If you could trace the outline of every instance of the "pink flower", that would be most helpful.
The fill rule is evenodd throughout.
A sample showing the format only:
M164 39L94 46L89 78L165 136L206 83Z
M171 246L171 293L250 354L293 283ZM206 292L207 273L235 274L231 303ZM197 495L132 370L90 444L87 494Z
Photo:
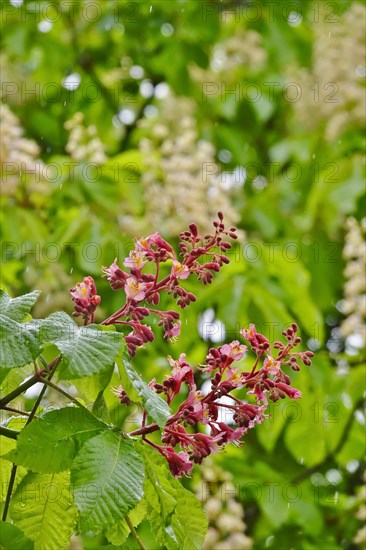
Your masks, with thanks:
M301 391L294 388L283 382L277 382L276 385L277 389L283 392L288 395L291 399L296 399L301 398L302 394Z
M187 364L183 366L176 366L173 370L172 372L173 376L171 376L175 383L179 388L178 393L179 393L182 382L186 382L191 386L193 383L193 370L191 366Z
M70 293L73 301L74 301L74 310L73 315L76 316L82 315L87 322L89 316L91 316L93 322L94 313L97 307L101 301L101 297L96 294L96 287L93 278L90 276L83 278L83 282L76 284L74 288L70 289Z
M143 300L145 296L145 292L144 291L146 287L146 283L139 283L134 275L127 278L126 283L124 288L127 298L138 302Z
M184 280L188 278L190 274L190 270L189 270L188 266L187 266L183 264L178 261L174 260L173 263L171 271L171 276L177 279L181 279Z
M230 428L228 425L222 422L217 423L218 428L211 424L212 431L212 435L216 436L215 438L219 440L219 445L220 445L239 440L246 432L247 428L243 426L235 429Z
M194 375L192 367L185 361L185 354L181 354L180 359L175 362L169 355L168 359L170 364L173 368L172 371L172 375L165 380L163 384L163 391L166 393L169 404L180 391L182 383L185 382L189 385L190 389L194 387Z
M185 353L181 353L179 358L178 360L174 360L171 356L168 356L168 361L170 365L173 369L173 371L180 368L184 366L189 366L189 365L186 361L186 355Z
M150 252L152 251L151 246L155 246L156 248L164 250L170 254L174 251L171 245L161 237L159 231L153 234L141 239L136 242L136 251Z
M107 278L110 283L112 290L116 290L124 288L128 276L116 263L117 259L116 258L109 268L102 267L103 276Z
M211 454L215 454L217 447L218 438L214 438L208 435L200 433L196 433L192 442L192 450L190 451L191 459L196 463L201 464L203 459Z
M196 387L193 383L193 370L192 372L191 387L193 388L189 393L187 398L180 406L177 413L183 420L189 424L193 425L199 422L202 422L203 418L204 410L202 402L202 394L200 391L196 391L195 388Z
M135 250L137 251L146 252L149 250L150 250L150 242L151 236L147 236L149 237L138 239L136 242Z
M267 369L269 373L270 374L275 375L279 373L280 367L281 366L279 361L277 361L272 357L268 355L264 361L263 363L263 367Z
M243 385L243 381L241 375L241 374L237 368L233 368L235 369L228 369L226 374L226 378L225 382L229 382L233 388L239 387Z
M166 425L162 439L162 443L168 444L174 447L178 444L182 447L185 448L191 445L192 443L193 434L188 434L184 427L175 422L167 427Z
M247 346L243 345L242 345L236 340L232 342L231 343L222 345L219 349L220 353L226 355L226 356L234 361L237 361L241 359L244 355L247 349Z
M262 423L265 418L263 411L266 408L246 403L242 403L235 408L235 413L233 418L235 423L239 426L250 428L254 427L255 423Z
M180 335L181 321L177 321L179 322L175 323L169 328L165 331L164 336L165 337L170 339L172 338L176 338Z
M154 246L159 249L162 249L169 253L169 254L173 252L173 249L171 245L166 241L162 238L159 232L157 232L152 235L148 237L149 241L149 244Z
M140 250L133 250L129 252L129 257L125 258L123 265L131 269L135 269L140 270L147 262L145 255L145 252L144 252Z
M251 345L253 350L257 353L261 353L269 348L270 346L268 339L263 335L257 332L254 324L250 324L250 328L248 329L243 328L240 332L245 339L249 341Z
M179 477L185 474L189 474L191 472L193 465L189 458L188 454L182 451L178 453L174 451L173 447L168 446L166 447L160 447L159 450L161 454L165 457L168 463L170 471L175 478Z
M259 384L256 384L253 389L254 390L248 391L248 395L253 394L255 395L256 401L258 403L262 402L265 407L268 405L268 402L266 394L261 388Z

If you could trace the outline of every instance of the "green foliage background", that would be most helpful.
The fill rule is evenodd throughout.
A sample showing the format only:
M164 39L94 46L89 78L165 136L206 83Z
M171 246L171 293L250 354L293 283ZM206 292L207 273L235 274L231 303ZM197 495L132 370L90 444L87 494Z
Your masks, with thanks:
M317 351L314 363L296 376L295 384L304 394L300 403L274 405L271 419L248 434L242 448L229 448L214 460L233 474L238 497L243 502L248 535L253 539L254 548L295 549L353 549L360 522L355 516L362 479L365 417L361 410L364 387L363 350L346 348L338 330L343 317L336 306L343 297L344 267L342 252L346 217L361 219L364 208L362 119L353 116L355 99L344 101L343 89L348 79L335 81L341 103L333 107L350 115L333 136L326 127L334 112L325 105L333 88L316 94L316 65L320 36L338 32L340 21L358 2L280 2L234 2L154 1L149 2L81 1L72 3L73 14L59 2L25 2L17 8L6 0L2 1L2 99L18 117L26 138L34 140L40 148L39 158L50 168L39 183L31 173L21 173L12 189L2 196L3 286L13 297L40 287L43 292L38 316L60 310L73 311L67 289L88 273L94 277L103 300L103 314L110 315L118 306L119 298L100 277L100 267L126 255L139 224L151 232L161 229L149 224L149 208L141 178L148 167L140 143L145 133L141 122L154 113L153 125L158 123L164 100L141 93L142 79L156 87L166 83L174 96L187 97L193 102L199 137L213 143L222 170L233 171L237 166L247 167L247 179L240 189L225 191L238 215L243 238L232 252L232 260L209 288L191 284L199 300L182 313L183 329L178 343L167 343L156 330L157 344L139 352L133 362L146 379L162 379L167 370L166 356L185 352L192 363L202 363L210 343L198 333L200 315L210 308L226 328L226 339L234 339L241 327L251 322L272 338L277 338L288 322L298 322L304 341ZM105 147L105 161L86 170L87 160L76 161L72 178L67 163L73 160L66 148L69 139L65 124L76 112L83 112L86 126L94 124ZM264 58L262 63L240 61L219 75L209 67L215 49L234 35L243 40L252 30L258 33ZM66 76L78 74L81 84L72 92L62 85ZM122 108L134 112L134 121L126 126L117 116ZM294 89L285 86L297 81L302 94L296 103L288 99ZM106 540L84 540L85 548L110 547ZM220 93L204 95L206 82L217 84ZM313 76L311 82L296 80L301 67ZM338 56L342 60L348 47L340 33ZM142 523L141 533L155 549L153 537ZM131 65L143 68L142 78L132 78ZM289 25L288 15L303 15L300 24ZM9 182L9 166L4 158L3 182ZM251 99L248 86L261 93L258 102ZM93 395L93 388L84 387L80 393ZM128 215L132 221L130 231L123 221ZM363 87L362 78L347 85ZM47 16L53 24L44 26ZM272 95L268 83L275 83ZM88 96L97 90L97 98Z

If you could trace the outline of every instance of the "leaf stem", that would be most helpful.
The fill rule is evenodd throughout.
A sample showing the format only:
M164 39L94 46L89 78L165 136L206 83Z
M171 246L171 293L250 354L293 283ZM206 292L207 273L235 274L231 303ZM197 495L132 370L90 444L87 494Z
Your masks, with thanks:
M63 395L68 399L70 400L79 407L85 410L90 414L92 414L86 407L75 398L55 384L54 384L47 379L41 379L40 382L41 382Z
M135 539L137 543L140 547L143 550L147 550L147 548L144 544L140 537L136 531L129 517L127 516L126 515L125 520L130 530L132 535Z

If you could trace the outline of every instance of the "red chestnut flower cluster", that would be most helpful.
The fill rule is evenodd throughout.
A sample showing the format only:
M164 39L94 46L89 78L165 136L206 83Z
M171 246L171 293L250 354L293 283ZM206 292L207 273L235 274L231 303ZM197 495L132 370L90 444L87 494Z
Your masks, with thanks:
M285 342L276 341L272 346L266 337L258 332L253 324L239 332L256 356L252 367L249 371L243 370L238 365L249 349L237 340L209 350L205 364L198 367L197 372L210 376L210 390L205 394L197 388L194 370L182 353L178 359L168 358L172 370L170 375L161 383L151 380L149 387L166 399L167 403L175 409L162 431L156 423L146 424L147 414L144 410L141 428L131 432L131 436L141 435L144 441L152 446L167 460L171 473L177 477L191 472L194 463L201 464L204 458L231 442L238 445L247 431L265 419L268 402L284 398L296 399L301 397L301 392L291 386L291 380L285 369L300 370L300 364L310 365L313 353L309 351L293 351L302 339L297 335L298 327L294 322L283 334ZM139 347L154 340L154 333L144 321L151 314L158 316L166 338L173 339L179 335L181 326L179 313L173 310L164 311L157 309L162 291L170 294L182 309L196 300L196 296L182 287L180 283L194 274L204 285L212 282L214 272L218 272L223 265L229 263L226 253L231 246L226 237L236 238L236 228L224 229L223 216L219 211L218 220L213 223L215 231L210 235L201 236L195 224L191 224L188 230L180 234L180 256L178 260L171 245L157 233L136 241L135 246L123 263L125 269L119 268L116 259L109 268L102 269L113 290L121 290L124 295L124 302L120 309L101 324L121 324L129 326L131 330L125 337L129 353L132 357ZM95 308L100 302L93 279L87 277L70 292L75 304L75 315L83 315L85 325L93 319ZM123 405L129 405L131 400L121 385L113 390ZM170 261L170 273L159 279L161 264ZM160 445L146 437L153 432L160 432ZM176 398L182 391L186 391L186 398L181 404L174 407ZM143 271L148 262L154 266L154 273ZM246 394L245 399L238 397L244 390ZM222 418L229 418L233 421L224 422Z
M172 372L161 385L153 380L149 385L158 393L164 395L169 406L179 394L184 383L188 391L186 399L169 419L161 435L161 446L148 439L145 435L159 430L155 423L135 431L132 435L143 435L144 440L151 445L166 458L172 474L177 477L190 472L194 463L201 464L203 459L231 442L238 444L248 430L265 420L268 401L276 401L287 396L291 399L301 398L301 392L291 386L290 378L282 369L288 367L296 371L300 369L299 362L310 366L313 353L309 351L300 352L293 349L302 341L297 335L298 327L295 323L283 333L287 343L274 342L273 351L278 350L275 357L267 338L263 335L257 332L254 325L241 331L241 335L249 342L251 350L256 354L256 359L251 370L243 371L236 364L243 358L247 351L247 346L236 341L209 350L205 364L199 367L200 371L211 375L211 384L210 391L204 395L197 387L194 380L194 371L183 353L177 361L169 357ZM247 397L243 400L232 394L236 390L246 390ZM233 417L233 424L230 425L221 418ZM117 393L122 402L123 389L120 387ZM228 415L220 413L220 409L227 411ZM250 403L251 395L255 396Z
M173 310L163 311L153 307L159 305L161 292L166 292L174 297L178 306L183 309L196 300L196 296L182 287L181 282L194 275L206 285L212 282L214 272L218 272L223 264L230 263L226 253L232 246L227 238L237 239L236 228L232 227L227 231L223 222L223 214L219 212L217 221L213 222L215 232L201 237L195 224L190 224L189 229L180 234L180 259L177 258L172 246L160 236L158 232L136 241L135 247L123 262L124 270L119 266L116 259L110 267L102 269L113 290L121 290L124 295L124 305L101 324L121 324L130 326L132 330L125 338L130 356L134 355L138 347L154 340L154 334L150 326L141 322L151 314L159 316L159 325L163 327L165 338L173 339L179 336L181 324L179 313ZM88 324L89 319L93 322L94 311L100 302L100 297L96 295L95 283L91 277L86 277L83 283L79 283L70 292L75 305L74 315L83 315L84 323ZM159 280L160 266L169 261L171 265L169 274ZM143 272L148 263L154 266L155 273ZM199 262L203 259L210 261Z

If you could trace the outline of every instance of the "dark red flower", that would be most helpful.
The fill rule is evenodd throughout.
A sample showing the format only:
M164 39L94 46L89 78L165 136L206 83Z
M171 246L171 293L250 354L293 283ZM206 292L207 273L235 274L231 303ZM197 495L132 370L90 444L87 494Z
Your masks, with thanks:
M189 459L189 455L187 453L183 452L176 453L172 447L168 446L166 447L158 447L159 452L165 457L168 463L170 471L174 477L178 477L189 474L191 472L193 465Z

